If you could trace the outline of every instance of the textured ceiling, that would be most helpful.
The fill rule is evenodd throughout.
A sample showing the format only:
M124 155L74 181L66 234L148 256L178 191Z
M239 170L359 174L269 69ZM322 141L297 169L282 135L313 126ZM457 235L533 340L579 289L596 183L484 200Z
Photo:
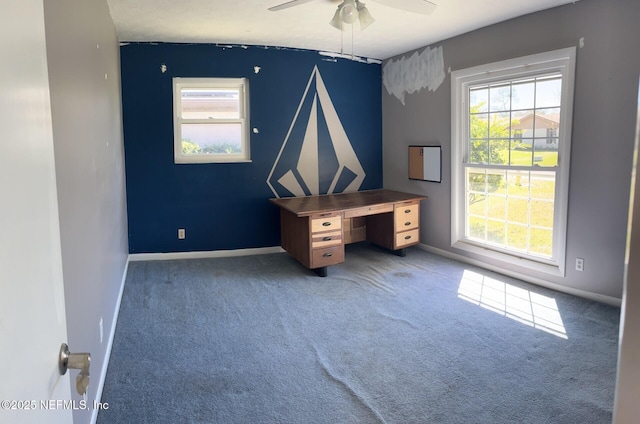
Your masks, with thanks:
M339 1L333 0L318 0L275 12L266 9L287 0L238 0L234 1L206 0L108 0L118 37L121 42L138 41L235 44L286 47L341 53L367 58L384 59L476 29L522 15L568 3L573 3L578 0L432 0L438 5L434 12L427 16L402 11L370 1L365 1L368 9L376 21L362 32L356 24L353 30L348 29L343 33L329 25Z

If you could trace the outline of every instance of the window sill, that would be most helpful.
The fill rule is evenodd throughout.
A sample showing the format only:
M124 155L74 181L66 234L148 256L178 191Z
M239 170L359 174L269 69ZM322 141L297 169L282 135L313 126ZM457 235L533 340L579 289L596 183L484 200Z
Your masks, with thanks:
M217 164L224 163L252 163L252 159L230 159L224 160L220 159L218 160L214 160L210 158L203 158L201 159L191 158L189 159L176 159L175 164L183 165L187 164L207 164L212 163L210 164L217 163Z
M524 271L534 271L555 277L565 277L564 267L557 263L536 261L536 260L524 257L520 257L477 245L463 240L459 240L451 244L452 247L472 254L475 259L485 259L489 260L513 267L516 267Z

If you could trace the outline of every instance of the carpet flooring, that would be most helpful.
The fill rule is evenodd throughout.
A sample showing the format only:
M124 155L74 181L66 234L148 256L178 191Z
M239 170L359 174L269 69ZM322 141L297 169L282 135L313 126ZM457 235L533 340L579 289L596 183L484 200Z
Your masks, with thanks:
M346 263L329 268L329 277L319 278L285 253L216 259L133 262L129 266L102 402L109 402L109 408L100 412L97 423L580 423L611 423L616 373L619 309L546 289L412 248L403 259L363 243L347 246Z

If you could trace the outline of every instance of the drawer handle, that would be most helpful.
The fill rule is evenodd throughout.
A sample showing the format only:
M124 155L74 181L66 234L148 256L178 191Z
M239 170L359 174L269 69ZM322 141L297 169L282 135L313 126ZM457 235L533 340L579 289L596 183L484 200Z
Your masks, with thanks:
M412 236L408 235L404 237L405 240L409 240L411 237Z
M407 226L411 225L411 222L405 222L405 224L403 225Z
M410 213L411 211L411 209L407 209L403 212L406 213Z
M323 241L328 241L332 240L332 237L328 236L324 237L323 236Z
M326 222L322 223L323 226L327 227L331 225L331 222Z
M325 253L324 252L323 257L327 258L332 256L332 253Z

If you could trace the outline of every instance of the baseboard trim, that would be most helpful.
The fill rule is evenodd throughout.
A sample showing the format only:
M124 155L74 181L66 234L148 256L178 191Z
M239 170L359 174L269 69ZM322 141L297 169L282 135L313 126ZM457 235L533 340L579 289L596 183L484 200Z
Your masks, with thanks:
M551 282L524 274L509 270L474 259L421 243L417 247L428 252L451 259L466 263L524 281L533 284L568 294L574 295L580 297L617 307L621 307L621 299L578 289Z
M280 253L285 251L279 246L273 246L275 247L254 248L230 250L208 251L177 252L161 253L149 253L129 254L129 261L150 261L163 260L186 259L220 258L227 257L246 256L266 254Z
M111 330L108 338L108 342L102 366L102 371L99 377L98 386L96 394L96 400L100 402L101 401L109 363L114 340L118 317L122 299L131 255L128 255L125 265L122 278L120 284L118 296L115 307L111 325ZM95 424L97 420L99 409L93 409L90 424Z

